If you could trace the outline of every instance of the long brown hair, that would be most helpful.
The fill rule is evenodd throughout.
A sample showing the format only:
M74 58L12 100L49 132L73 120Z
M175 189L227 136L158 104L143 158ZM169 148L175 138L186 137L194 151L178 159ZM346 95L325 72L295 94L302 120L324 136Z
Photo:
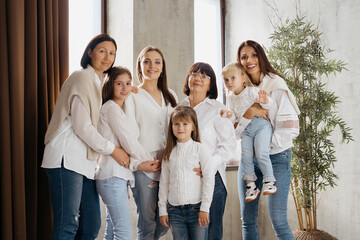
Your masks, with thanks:
M177 139L173 132L172 125L174 120L181 119L188 121L193 123L194 130L192 131L191 136L192 139L197 142L200 142L200 137L197 118L196 112L190 107L188 106L177 106L172 113L170 117L170 120L168 129L167 140L167 144L165 148L162 156L162 160L168 161L170 157L171 152L176 145L177 143Z
M107 101L114 98L114 82L117 77L122 74L128 74L131 81L132 79L131 73L127 68L119 66L115 66L115 67L109 69L108 72L108 76L106 81L102 89L102 94L103 104Z
M257 54L259 62L260 68L261 73L262 73L265 75L269 75L269 73L272 73L277 75L281 77L281 76L271 65L268 59L264 50L260 44L252 40L248 40L243 42L242 42L238 48L237 53L237 61L240 62L241 62L241 58L240 54L243 47L248 46L253 47ZM248 73L249 78L252 80L251 76Z
M169 102L173 108L174 107L176 106L176 101L174 97L170 92L168 88L167 79L166 69L166 65L164 57L160 49L156 47L150 46L146 46L140 53L137 59L136 70L138 79L141 84L143 81L143 77L141 71L141 60L144 55L148 52L151 51L155 51L159 53L162 59L163 69L162 68L162 73L159 78L157 84L158 89L162 92L165 102L167 106Z

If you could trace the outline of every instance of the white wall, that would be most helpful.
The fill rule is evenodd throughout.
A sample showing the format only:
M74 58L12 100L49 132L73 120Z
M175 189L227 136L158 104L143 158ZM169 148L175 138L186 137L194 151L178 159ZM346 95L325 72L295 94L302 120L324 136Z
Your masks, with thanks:
M300 6L302 12L315 24L319 24L320 29L323 33L323 41L326 46L335 50L329 57L343 60L348 63L347 67L349 71L342 72L336 76L330 76L328 89L335 92L342 102L337 110L349 126L353 128L352 134L355 140L349 144L340 144L341 134L336 130L332 138L335 144L336 154L338 161L335 165L335 172L339 177L336 187L332 189L328 188L325 192L321 192L318 198L318 227L341 239L357 239L360 234L360 180L359 176L360 166L359 156L360 152L359 144L360 128L359 124L360 118L360 109L357 105L360 101L360 82L358 78L360 71L359 49L358 44L360 40L360 2L356 0L339 1L341 0L321 1L302 0ZM265 1L257 0L250 1L238 0L225 0L225 15L226 63L236 60L236 54L239 44L243 41L250 39L254 40L268 48L271 43L269 38L272 28L269 19L274 20L274 12ZM294 17L296 12L294 1L286 0L269 1L270 6L278 8L282 17ZM289 196L289 222L292 229L298 228L292 197ZM264 233L262 239L270 239ZM269 219L260 219L265 222Z

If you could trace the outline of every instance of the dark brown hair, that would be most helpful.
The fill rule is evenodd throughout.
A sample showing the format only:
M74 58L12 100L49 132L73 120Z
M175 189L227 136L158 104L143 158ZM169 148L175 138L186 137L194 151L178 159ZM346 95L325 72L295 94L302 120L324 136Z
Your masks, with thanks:
M264 50L260 44L252 40L248 40L243 42L242 42L238 48L237 53L237 61L240 62L241 62L241 58L240 54L243 47L248 46L253 47L257 54L259 62L260 68L261 73L262 73L265 75L269 75L269 73L272 73L281 76L271 65L268 59ZM251 76L248 73L249 78L252 80Z
M191 73L198 73L205 74L210 77L210 89L207 93L207 97L211 99L216 99L218 95L217 85L216 82L216 77L215 73L213 69L209 64L202 62L197 62L192 65L189 69L183 86L183 93L189 97L190 91L188 84Z
M106 81L102 89L102 94L103 104L107 101L114 98L114 82L117 77L122 74L128 74L131 80L132 78L131 73L127 68L119 66L117 66L110 68L108 71L108 76Z
M89 65L93 66L92 65L91 58L89 55L89 50L93 51L98 44L105 41L111 41L115 46L115 50L117 50L117 45L114 39L107 34L103 33L96 36L90 41L85 49L81 59L81 67L84 69ZM115 57L113 63L109 69L112 67L115 61ZM107 73L108 71L108 70L104 72ZM116 58L116 53L115 56Z
M146 53L151 51L155 51L159 53L162 59L162 61L163 67L162 72L158 80L157 85L158 89L162 92L165 102L167 106L169 102L173 108L174 107L176 106L176 101L174 97L170 92L168 88L167 79L166 69L166 65L164 57L160 49L156 47L150 46L146 46L140 53L137 59L136 70L138 79L141 84L143 81L143 77L141 71L141 60Z
M169 127L168 128L167 140L167 144L162 155L162 160L167 161L169 160L171 152L176 145L177 143L177 139L173 132L172 125L174 120L178 119L182 119L193 123L194 130L192 131L191 136L192 139L197 142L200 142L200 136L197 118L196 112L191 107L187 106L177 106L172 113L170 117Z

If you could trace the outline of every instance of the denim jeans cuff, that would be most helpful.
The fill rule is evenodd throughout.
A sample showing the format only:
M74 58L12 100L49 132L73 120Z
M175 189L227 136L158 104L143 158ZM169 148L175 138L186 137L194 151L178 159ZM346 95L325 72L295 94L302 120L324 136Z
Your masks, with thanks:
M263 183L268 182L275 182L276 180L274 176L272 175L268 175L270 176L263 176Z
M241 178L242 180L255 181L257 180L257 177L254 172L254 174L248 174L242 173L242 177Z

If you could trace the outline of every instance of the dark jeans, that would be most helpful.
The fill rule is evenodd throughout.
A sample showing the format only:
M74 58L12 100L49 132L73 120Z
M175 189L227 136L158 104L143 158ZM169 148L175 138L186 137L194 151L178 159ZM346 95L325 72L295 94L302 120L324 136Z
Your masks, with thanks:
M223 236L223 214L224 214L227 195L227 192L225 186L219 173L218 171L215 176L215 184L213 198L210 209L210 221L208 233L208 239L211 240L221 240Z
M200 227L198 219L200 208L201 203L196 204L192 204L181 206L173 206L170 204L168 204L168 209L169 221L172 233L173 239L176 240L206 240L208 233L208 227Z
M53 213L53 239L80 239L87 240L96 239L101 225L99 198L96 189L95 181L88 179L82 175L70 170L65 169L63 166L61 168L49 169L45 169L50 180L51 198Z

